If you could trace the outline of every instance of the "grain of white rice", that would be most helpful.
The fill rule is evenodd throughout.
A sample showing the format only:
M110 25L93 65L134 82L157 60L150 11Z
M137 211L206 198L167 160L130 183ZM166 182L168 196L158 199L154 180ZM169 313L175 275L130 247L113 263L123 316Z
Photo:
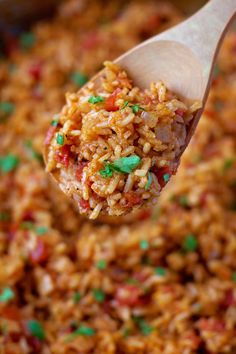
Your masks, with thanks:
M135 174L131 173L129 174L124 187L124 191L125 193L131 190L133 186L134 182L134 175Z
M100 203L98 204L97 204L95 208L93 210L89 217L89 219L93 219L92 220L97 218L102 208L102 205L104 204Z
M135 116L133 113L130 113L127 117L120 122L120 126L125 126L132 122L134 120Z
M107 188L107 193L110 194L114 192L119 182L120 178L121 177L117 174L118 175L115 175L113 179L111 181L108 187Z

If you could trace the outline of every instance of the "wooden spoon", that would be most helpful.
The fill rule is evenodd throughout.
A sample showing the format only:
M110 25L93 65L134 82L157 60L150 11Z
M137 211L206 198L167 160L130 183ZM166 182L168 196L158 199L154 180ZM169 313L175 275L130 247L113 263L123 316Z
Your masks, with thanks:
M176 159L177 164L181 156L188 144L194 132L204 107L209 91L212 75L212 71L216 58L219 49L227 29L235 14L236 8L236 0L210 0L203 8L190 18L176 26L158 35L151 38L132 49L114 61L125 69L136 85L142 88L149 87L151 82L162 80L169 89L185 100L192 101L200 100L202 103L202 107L195 115L188 130L185 144ZM104 69L91 79L98 86L104 73ZM52 171L51 174L58 183L59 179L58 171ZM47 163L47 147L44 156Z
M136 85L142 88L148 87L151 82L162 80L169 89L177 94L184 99L191 101L201 100L202 107L195 116L187 133L186 143L177 159L179 159L187 146L195 130L204 107L208 95L212 77L212 73L218 52L225 34L236 13L236 0L210 0L206 5L190 18L166 31L145 41L118 58L115 62L125 69L126 69Z

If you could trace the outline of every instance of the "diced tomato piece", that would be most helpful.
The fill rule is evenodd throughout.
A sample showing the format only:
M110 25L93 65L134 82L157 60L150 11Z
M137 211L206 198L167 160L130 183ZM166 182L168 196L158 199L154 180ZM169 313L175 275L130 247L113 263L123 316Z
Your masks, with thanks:
M225 330L225 322L222 320L220 320L212 318L210 319L202 319L198 322L198 326L200 330L205 331L217 332L221 332Z
M138 271L140 272L136 272L134 273L132 278L133 278L140 282L144 282L149 276L150 275L142 271Z
M15 52L19 50L19 46L18 39L15 37L8 37L5 42L5 50L7 55L10 56L15 53Z
M48 251L46 246L43 240L39 238L38 237L36 247L30 252L29 257L30 260L33 265L41 264L41 263L45 262L48 258Z
M28 345L33 349L33 353L36 354L37 354L41 353L42 347L42 342L38 339L32 336L27 336L26 340L27 340Z
M145 96L143 100L143 104L147 105L152 103L152 101L151 97L147 96Z
M105 100L105 110L110 111L115 111L119 110L119 107L115 105L115 103L117 96L121 90L122 89L118 88Z
M119 110L119 107L115 105L116 97L117 96L110 95L105 101L105 110L110 111L115 111Z
M131 208L136 205L140 204L142 201L142 200L141 196L137 195L135 192L131 191L130 192L124 193L124 196L126 200L126 204L124 205L128 208Z
M81 181L83 172L85 166L87 166L88 162L79 162L77 167L76 168L76 179L79 181Z
M236 298L234 298L234 293L233 289L230 289L226 291L225 296L222 303L223 307L226 309L231 306L236 305Z
M36 61L34 62L29 66L28 71L29 75L36 81L39 81L41 77L42 71L42 62L40 61Z
M143 221L141 220L145 220L149 218L150 218L151 214L151 210L149 209L144 209L146 210L141 210L141 211L138 216L138 220Z
M21 320L21 316L20 311L15 305L6 305L8 306L4 306L0 311L1 316L9 320L15 321L19 322Z
M35 220L34 216L32 211L28 211L24 213L22 219L24 221L29 221L34 222Z
M67 169L69 165L70 151L70 145L65 145L56 151L55 156L55 160L58 162L62 164L63 164Z
M49 145L56 131L56 127L54 126L50 126L50 127L47 132L44 142L45 145Z
M93 49L97 46L100 42L99 34L95 32L91 32L86 35L86 37L82 40L81 45L82 49L88 50Z
M159 168L156 166L154 166L151 168L151 172L153 172L157 178L159 185L160 183L161 188L162 188L166 185L167 181L164 180L164 175L167 174L171 175L172 173L169 167L168 166Z
M90 208L89 203L88 201L83 199L82 197L79 202L80 207L85 210L88 210Z
M176 114L182 117L183 117L183 116L185 112L184 110L178 109L175 111Z
M128 284L124 284L126 285L120 285L117 289L115 296L116 301L122 306L136 306L139 304L140 300L140 298L143 294L142 289L134 285Z

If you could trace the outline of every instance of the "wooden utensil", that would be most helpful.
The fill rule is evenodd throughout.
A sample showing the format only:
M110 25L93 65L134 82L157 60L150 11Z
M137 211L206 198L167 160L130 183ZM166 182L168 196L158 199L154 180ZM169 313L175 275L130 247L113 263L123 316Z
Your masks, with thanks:
M176 159L177 163L188 144L194 132L204 107L205 102L208 95L212 76L212 71L216 58L219 49L227 29L235 14L236 8L236 0L210 0L203 8L190 18L176 26L158 35L151 38L130 50L115 61L123 68L127 70L129 75L137 86L144 88L149 86L151 82L162 80L169 89L181 97L189 101L202 100L202 107L195 115L188 130L187 135L186 142ZM104 73L103 69L91 79L98 86ZM58 183L59 180L58 171L52 171L51 174ZM47 147L44 156L47 163Z
M228 27L235 16L236 10L236 0L210 0L206 5L190 18L176 26L158 35L151 38L132 49L114 61L127 70L136 85L143 88L148 87L151 82L162 80L169 89L183 98L191 101L202 100L202 107L195 116L188 131L187 136L186 143L178 157L179 159L191 139L203 110L209 91L212 75L212 70L221 44Z

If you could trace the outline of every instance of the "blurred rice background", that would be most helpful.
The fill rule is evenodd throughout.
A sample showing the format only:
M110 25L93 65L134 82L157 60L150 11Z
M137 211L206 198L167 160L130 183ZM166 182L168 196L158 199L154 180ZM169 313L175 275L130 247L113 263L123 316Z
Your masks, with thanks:
M37 20L51 15L58 5L61 0L0 0L0 31L13 28L18 29L16 28L20 26L27 27L33 22ZM192 13L202 6L207 0L172 0L173 3L183 10L188 14Z

